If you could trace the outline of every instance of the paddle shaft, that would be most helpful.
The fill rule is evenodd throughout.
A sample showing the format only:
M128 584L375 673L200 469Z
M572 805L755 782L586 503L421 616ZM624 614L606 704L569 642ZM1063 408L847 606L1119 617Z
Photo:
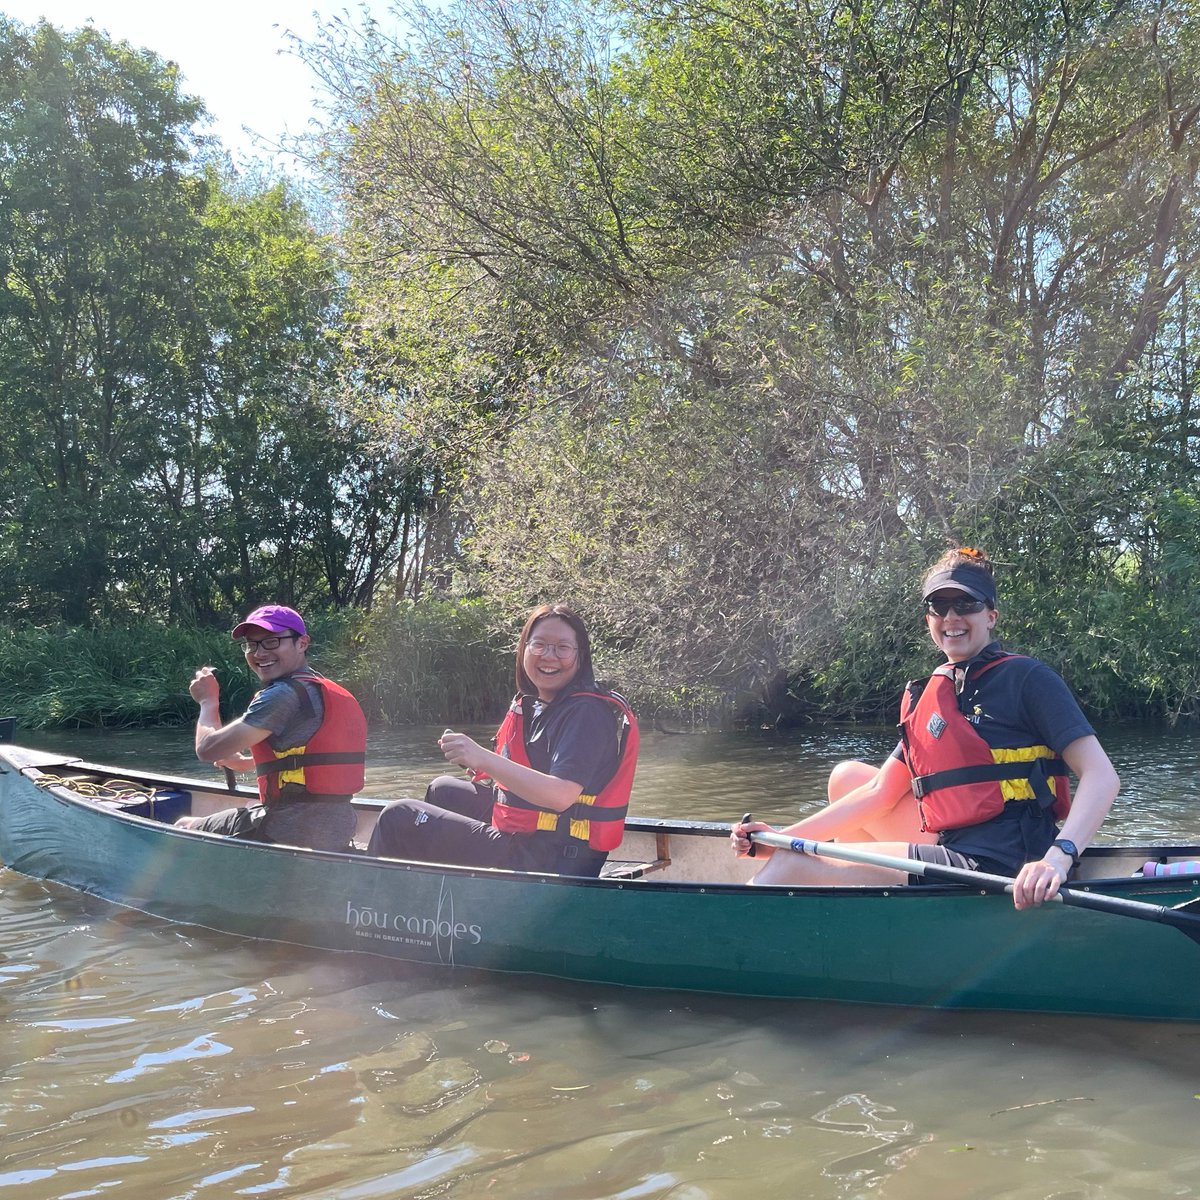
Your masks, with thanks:
M751 841L783 850L893 869L911 875L965 885L990 892L1012 893L1014 881L1007 877L873 852L851 845L813 841L765 831L754 831L749 834ZM1095 894L1074 888L1062 887L1053 899L1063 904L1126 917L1171 925L1200 944L1200 916L1161 905Z

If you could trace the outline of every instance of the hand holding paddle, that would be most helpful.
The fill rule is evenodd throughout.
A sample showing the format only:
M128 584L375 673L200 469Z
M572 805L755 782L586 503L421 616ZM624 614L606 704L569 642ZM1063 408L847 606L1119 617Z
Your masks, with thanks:
M755 822L751 813L745 813L739 822L731 828L730 843L732 849L738 858L753 857L769 858L773 852L773 847L760 839L757 844L751 837L751 833L775 833L774 827L762 822ZM760 847L766 850L765 854L759 855Z
M216 675L216 669L209 664L198 669L189 685L189 694L197 703L202 705L206 702L219 702L220 688Z
M757 852L757 848L754 842L747 833L745 838L749 846L745 854L749 857L756 857ZM741 825L746 825L750 823L752 819L752 814L749 811L742 816ZM738 841L735 835L735 844Z
M487 753L480 745L467 735L447 728L437 742L448 762L472 772L481 770L483 765L480 755Z

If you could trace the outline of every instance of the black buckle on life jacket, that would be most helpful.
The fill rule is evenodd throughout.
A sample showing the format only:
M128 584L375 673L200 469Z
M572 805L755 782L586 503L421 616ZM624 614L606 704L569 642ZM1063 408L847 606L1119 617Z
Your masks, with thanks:
M300 753L288 755L258 764L255 771L258 776L268 776L287 771L300 770L307 766L342 765L365 763L365 753L357 752L329 752L325 753Z
M912 791L918 801L934 790L974 783L1027 779L1041 808L1051 808L1058 800L1048 782L1050 776L1068 773L1067 764L1060 759L1037 758L1029 761L970 765L912 777Z

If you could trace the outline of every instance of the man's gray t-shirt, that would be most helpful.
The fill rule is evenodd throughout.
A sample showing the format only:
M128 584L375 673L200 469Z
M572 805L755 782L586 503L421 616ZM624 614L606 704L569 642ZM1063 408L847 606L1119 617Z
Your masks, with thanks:
M320 685L304 682L318 677L313 669L305 666L285 679L274 680L255 695L243 716L244 723L255 728L269 730L271 735L267 740L272 749L277 752L305 745L320 727L324 714L324 702ZM295 680L303 685L311 705L306 705L297 691L287 680Z
M304 681L320 677L311 668L305 667L288 677L302 684L309 703L285 680L272 681L256 695L243 715L243 722L255 728L269 730L268 744L277 752L305 745L318 730L324 718L324 702L321 686ZM261 830L263 836L274 842L330 849L345 849L353 836L356 820L349 802L308 802L288 803L286 784L282 803L269 805Z

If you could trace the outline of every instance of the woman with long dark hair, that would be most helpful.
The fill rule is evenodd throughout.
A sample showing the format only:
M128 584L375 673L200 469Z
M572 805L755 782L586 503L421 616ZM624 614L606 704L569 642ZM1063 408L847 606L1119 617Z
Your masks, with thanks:
M463 733L447 729L438 744L448 761L470 772L470 777L444 775L431 781L424 800L395 801L381 812L368 849L371 854L441 863L589 876L598 875L610 851L620 843L638 751L636 718L623 698L595 682L588 632L580 616L564 604L543 605L530 612L517 643L515 668L517 695L497 733L495 749L488 750Z

